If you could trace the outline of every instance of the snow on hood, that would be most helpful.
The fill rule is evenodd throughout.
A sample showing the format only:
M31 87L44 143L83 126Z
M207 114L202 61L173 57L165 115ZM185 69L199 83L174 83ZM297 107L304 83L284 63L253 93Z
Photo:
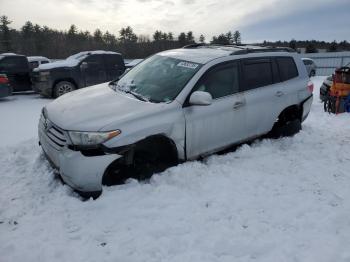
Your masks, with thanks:
M98 50L94 51L86 51L75 54L71 56L70 56L64 60L62 60L50 63L43 64L36 68L34 71L45 70L47 70L60 67L72 67L76 66L84 59L89 55L94 54L118 54L120 53L110 51Z
M141 101L119 91L115 91L110 88L107 83L85 88L63 95L46 106L48 117L52 122L64 130L87 131L101 131L105 126L109 126L114 123L117 125L124 121L129 121L150 113L154 111L162 110L162 104L157 104Z
M57 61L49 63L39 65L38 67L34 69L34 71L47 70L55 68L64 67L73 67L78 65L80 61L81 60L73 59L67 59L65 60Z

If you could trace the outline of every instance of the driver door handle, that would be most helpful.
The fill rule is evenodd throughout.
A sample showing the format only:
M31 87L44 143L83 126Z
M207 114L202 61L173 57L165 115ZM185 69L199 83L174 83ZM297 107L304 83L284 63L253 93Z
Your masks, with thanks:
M284 95L284 92L280 91L277 91L275 94L275 96L280 97Z
M237 101L239 102L235 102L233 106L233 109L236 110L243 106L244 106L245 103L241 101Z

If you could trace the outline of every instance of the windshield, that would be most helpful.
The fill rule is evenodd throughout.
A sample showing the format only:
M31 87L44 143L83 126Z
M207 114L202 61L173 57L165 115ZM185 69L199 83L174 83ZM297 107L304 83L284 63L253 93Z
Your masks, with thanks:
M117 89L125 92L129 92L152 102L169 102L174 100L194 74L199 70L202 65L200 64L163 56L158 55L154 55L143 62L131 70L120 79L117 84Z

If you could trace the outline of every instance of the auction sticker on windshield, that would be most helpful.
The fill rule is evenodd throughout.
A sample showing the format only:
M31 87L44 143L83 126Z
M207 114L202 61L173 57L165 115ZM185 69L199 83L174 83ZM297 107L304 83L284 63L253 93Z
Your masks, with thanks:
M192 69L196 69L198 66L198 64L194 63L187 62L185 61L181 61L183 62L179 62L177 65L177 66L184 67Z

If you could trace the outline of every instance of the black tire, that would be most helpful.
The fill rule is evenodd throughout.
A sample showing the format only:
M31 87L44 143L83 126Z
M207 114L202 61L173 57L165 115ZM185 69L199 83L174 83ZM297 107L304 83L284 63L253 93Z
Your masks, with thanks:
M62 95L72 91L76 90L76 86L71 82L69 81L59 81L55 86L53 92L53 97L56 98Z
M268 135L269 138L275 138L288 137L292 136L296 134L302 129L301 120L298 118L293 117L290 120L282 118L277 121Z
M315 70L312 70L310 73L310 77L314 77L316 74Z
M93 200L96 200L102 193L102 191L99 191L85 192L77 190L74 191L79 194L84 200L89 200L87 199L93 198Z
M142 181L150 179L153 174L162 172L168 168L177 164L177 161L172 159L168 159L166 154L161 154L162 151L136 150L133 156L133 160L131 164L126 164L123 158L118 160L111 165L106 171L104 175L102 180L102 184L107 186L114 185L119 185L124 183L127 179L132 178Z

